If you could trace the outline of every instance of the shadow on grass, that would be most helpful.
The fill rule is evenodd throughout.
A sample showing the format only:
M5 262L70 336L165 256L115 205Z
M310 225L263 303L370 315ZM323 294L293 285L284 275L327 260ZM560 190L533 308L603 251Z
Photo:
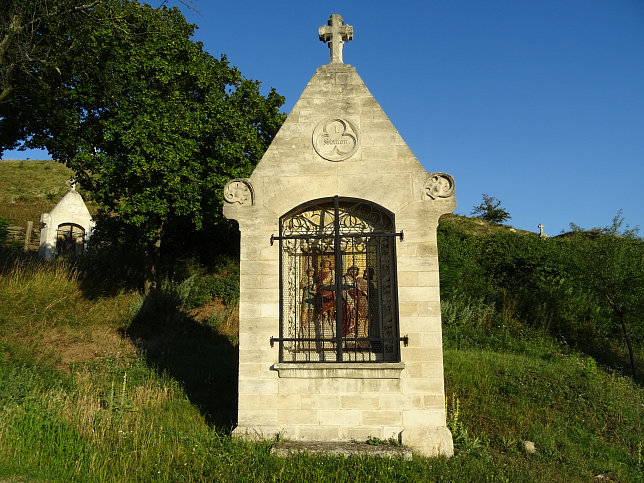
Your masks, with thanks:
M182 385L191 403L198 407L208 424L228 434L236 424L237 411L238 349L228 338L217 333L211 326L198 322L177 307L176 301L169 295L158 292L147 297L130 325L123 332L142 352L148 364L172 377Z

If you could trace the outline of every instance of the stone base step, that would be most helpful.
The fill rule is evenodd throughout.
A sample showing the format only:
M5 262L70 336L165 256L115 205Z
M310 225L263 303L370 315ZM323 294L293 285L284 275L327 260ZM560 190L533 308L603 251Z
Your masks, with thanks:
M387 458L398 458L406 460L412 460L412 452L410 448L405 446L398 446L387 444L381 444L375 445L363 443L351 442L323 442L301 441L280 441L273 445L270 452L278 456L286 457L301 453L307 453L313 455L328 455L349 457L354 455Z

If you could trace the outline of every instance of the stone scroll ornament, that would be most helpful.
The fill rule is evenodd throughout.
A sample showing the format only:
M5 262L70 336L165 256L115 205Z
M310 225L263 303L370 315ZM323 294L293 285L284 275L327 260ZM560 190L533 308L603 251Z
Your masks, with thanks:
M358 148L358 134L357 129L353 123L345 119L337 118L331 118L322 121L314 128L312 141L313 146L318 155L327 160L336 162L345 160L352 156Z
M232 179L224 186L224 197L225 201L232 204L249 205L254 204L254 195L252 186L247 179Z
M433 200L440 198L448 198L454 195L454 190L455 184L454 179L451 175L443 173L431 173L427 178L425 185L425 192L427 196Z

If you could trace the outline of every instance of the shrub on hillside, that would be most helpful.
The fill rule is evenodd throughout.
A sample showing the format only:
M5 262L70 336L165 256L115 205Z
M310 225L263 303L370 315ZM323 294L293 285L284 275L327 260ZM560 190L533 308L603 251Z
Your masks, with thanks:
M1 216L0 217L0 244L4 244L6 241L8 237L8 231L9 219L5 217Z

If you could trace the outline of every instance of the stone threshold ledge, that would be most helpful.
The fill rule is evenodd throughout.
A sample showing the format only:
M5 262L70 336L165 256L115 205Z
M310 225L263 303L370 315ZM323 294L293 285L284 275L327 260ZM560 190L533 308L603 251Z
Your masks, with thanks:
M403 459L408 461L412 459L412 450L406 446L398 446L386 444L378 445L372 445L364 443L350 442L283 441L274 444L271 448L270 453L282 457L287 457L302 453L306 453L314 456L321 455L342 456L346 457L357 456L364 456L395 459L396 458Z
M359 362L348 362L344 363L275 363L271 369L277 371L280 378L305 378L309 379L326 378L376 379L400 379L402 371L405 369L405 364L401 362L397 363Z

